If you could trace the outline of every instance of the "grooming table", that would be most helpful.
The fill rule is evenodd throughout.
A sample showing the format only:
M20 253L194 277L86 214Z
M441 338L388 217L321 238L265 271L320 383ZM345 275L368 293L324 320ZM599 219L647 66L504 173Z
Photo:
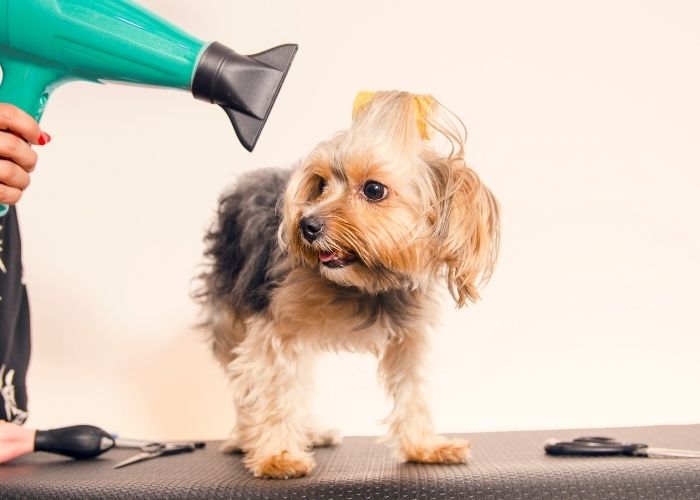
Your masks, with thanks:
M107 498L306 499L360 499L371 498L396 499L432 498L517 499L559 498L634 499L700 499L700 459L665 459L614 457L548 457L543 452L543 442L550 437L570 439L584 435L607 435L629 441L643 442L658 447L700 449L700 425L629 428L487 433L461 435L472 441L473 457L469 465L438 466L398 463L386 447L370 437L349 437L337 448L316 450L317 467L309 477L289 480L255 479L243 468L240 455L225 455L218 452L218 442L210 442L206 449L180 455L159 458L117 470L112 469L113 465L133 454L134 450L111 450L98 459L79 462L48 454L32 454L0 467L0 498Z

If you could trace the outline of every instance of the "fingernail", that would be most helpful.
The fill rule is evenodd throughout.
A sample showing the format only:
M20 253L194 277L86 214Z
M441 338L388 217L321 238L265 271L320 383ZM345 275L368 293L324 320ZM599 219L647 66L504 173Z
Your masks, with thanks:
M48 133L44 132L43 131L40 135L38 142L39 142L39 145L44 145L51 141L51 137Z

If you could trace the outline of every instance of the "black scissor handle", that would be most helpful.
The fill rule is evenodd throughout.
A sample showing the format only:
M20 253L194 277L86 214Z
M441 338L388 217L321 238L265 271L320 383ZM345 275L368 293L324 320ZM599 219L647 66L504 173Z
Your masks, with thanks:
M178 454L191 452L197 449L193 443L191 444L169 444L164 446L159 450L153 453L153 457L158 457Z
M600 437L583 437L566 442L559 442L549 443L545 445L545 452L550 455L561 456L617 456L621 455L630 456L645 456L646 444L621 442L612 438Z
M604 444L619 443L619 441L614 438L609 437L595 436L585 436L583 437L576 438L571 441L576 442L594 442Z

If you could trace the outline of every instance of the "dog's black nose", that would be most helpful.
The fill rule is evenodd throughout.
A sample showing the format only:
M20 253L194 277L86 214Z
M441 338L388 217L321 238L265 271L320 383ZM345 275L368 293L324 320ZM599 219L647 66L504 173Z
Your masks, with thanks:
M300 222L300 228L304 237L307 241L312 242L320 236L324 229L324 224L321 218L312 216L302 218Z

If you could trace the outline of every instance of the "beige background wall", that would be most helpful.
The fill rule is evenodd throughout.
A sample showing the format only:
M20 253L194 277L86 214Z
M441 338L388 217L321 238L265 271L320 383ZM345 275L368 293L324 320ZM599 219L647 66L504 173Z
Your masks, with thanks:
M224 437L233 418L224 378L196 333L197 309L187 296L202 252L201 238L221 190L245 169L293 163L318 142L348 124L352 100L357 90L398 88L433 94L463 118L469 130L468 157L503 205L503 249L499 267L480 304L457 312L446 300L442 328L434 337L431 401L439 431L455 431L700 422L698 284L700 280L700 147L699 5L692 1L320 2L288 2L144 0L144 4L203 38L219 40L247 54L286 42L299 42L300 52L254 155L241 149L223 112L179 92L77 83L62 88L52 97L43 125L55 140L41 152L41 163L21 207L26 271L33 306L34 350L30 376L31 425L43 427L89 422L134 438ZM377 434L388 407L374 378L375 361L357 354L324 358L314 401L321 419L349 434Z

